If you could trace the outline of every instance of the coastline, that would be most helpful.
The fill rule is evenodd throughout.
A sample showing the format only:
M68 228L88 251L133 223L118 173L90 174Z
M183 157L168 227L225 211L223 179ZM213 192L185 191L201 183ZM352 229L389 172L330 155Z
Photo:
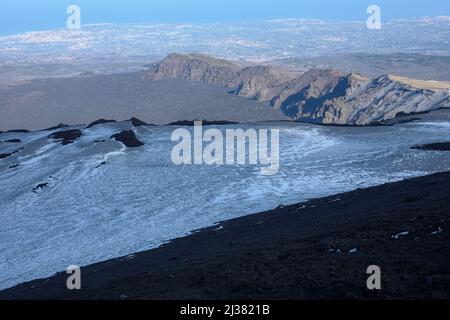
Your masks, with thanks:
M68 275L64 272L49 278L24 283L0 292L0 299L293 299L450 299L450 194L450 171L431 175L330 196L222 222L213 227L197 231L188 236L174 240L158 248L82 267L82 290L68 291L65 286ZM369 291L366 287L366 268L371 265L379 265L382 273L382 290Z

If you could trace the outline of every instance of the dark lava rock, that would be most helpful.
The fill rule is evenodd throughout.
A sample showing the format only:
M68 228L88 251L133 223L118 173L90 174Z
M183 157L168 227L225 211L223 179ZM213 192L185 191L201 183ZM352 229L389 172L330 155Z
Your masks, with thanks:
M24 149L22 148L19 149L13 152L4 154L0 154L0 159L3 159L12 155Z
M134 117L129 120L134 127L135 127L150 125L145 122L144 122L141 120Z
M21 165L19 164L14 164L16 165L12 165L7 168L10 169L16 168Z
M72 143L82 135L81 131L77 129L72 129L74 130L60 131L56 132L49 135L48 138L58 140L62 139L62 144L65 145L70 144Z
M144 145L144 143L143 143L137 139L133 131L123 131L119 133L112 135L111 138L123 143L125 146L130 147L138 147Z
M218 121L199 120L181 120L183 121L178 121L169 123L168 125L173 126L194 126L194 122L197 121L202 121L202 124L203 126L208 125L221 125L238 124L238 122L226 121L216 120Z
M46 182L44 183L39 184L32 189L33 192L37 192L39 190L44 188L48 186L48 183Z
M435 143L420 145L414 146L411 148L416 149L425 150L444 151L450 151L450 142L445 142L441 143Z
M12 139L8 140L4 141L4 142L9 143L19 143L23 142L19 139Z
M68 125L64 124L60 123L62 124L59 124L56 126L48 128L41 130L42 131L50 131L54 130L68 127Z
M110 120L101 119L97 120L91 123L87 126L86 125L87 130L89 128L91 128L97 125L110 123L114 123L117 121L113 120Z
M96 168L100 168L102 166L106 165L106 161L101 162L98 166L97 164Z
M15 129L13 130L9 130L6 132L11 133L29 133L30 131L26 129Z

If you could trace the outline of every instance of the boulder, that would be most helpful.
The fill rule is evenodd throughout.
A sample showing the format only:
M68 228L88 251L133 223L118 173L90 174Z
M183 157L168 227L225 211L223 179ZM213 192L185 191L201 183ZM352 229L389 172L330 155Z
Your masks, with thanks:
M60 131L56 132L49 135L48 137L51 139L60 140L63 145L71 144L72 143L76 140L82 135L81 131L77 129L72 129L74 130Z
M111 138L124 144L125 146L135 148L135 147L139 147L145 144L137 139L133 131L122 131L122 132L112 135Z

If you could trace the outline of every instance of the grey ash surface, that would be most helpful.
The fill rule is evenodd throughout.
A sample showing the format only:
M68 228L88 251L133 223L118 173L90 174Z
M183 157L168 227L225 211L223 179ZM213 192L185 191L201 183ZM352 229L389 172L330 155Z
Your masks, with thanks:
M50 127L57 123L81 124L90 122L101 118L106 119L129 119L134 116L147 123L164 124L185 119L191 120L196 119L223 120L237 122L275 121L288 119L277 110L274 110L270 105L249 100L245 98L230 95L227 88L207 84L176 80L147 81L142 79L142 73L133 73L80 77L65 79L43 79L8 88L0 88L0 130L23 128L34 130Z

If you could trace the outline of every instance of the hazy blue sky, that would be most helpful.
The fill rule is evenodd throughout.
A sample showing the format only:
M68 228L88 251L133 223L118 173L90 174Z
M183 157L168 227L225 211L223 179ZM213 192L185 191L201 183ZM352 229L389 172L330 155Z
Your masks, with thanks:
M82 10L82 23L113 22L119 23L134 22L178 22L182 23L187 22L193 23L262 20L273 18L316 18L336 20L366 20L366 8L371 4L378 4L382 10L382 18L388 20L395 18L426 16L450 15L450 0L300 0L70 0L0 0L0 34L65 27L66 9L69 4L78 4Z

